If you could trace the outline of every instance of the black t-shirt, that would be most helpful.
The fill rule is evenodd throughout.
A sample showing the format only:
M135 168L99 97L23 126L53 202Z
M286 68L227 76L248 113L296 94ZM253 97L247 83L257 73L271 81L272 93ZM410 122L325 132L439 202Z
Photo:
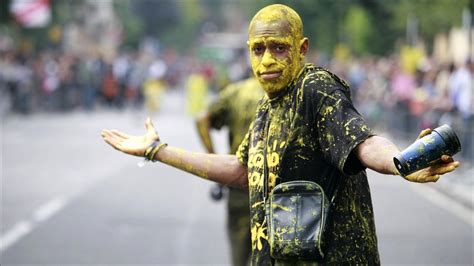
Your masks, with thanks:
M253 251L252 264L257 265L271 264L267 239L267 222L265 218L264 195L279 183L295 180L310 180L319 184L327 191L332 191L335 184L340 184L328 221L325 238L327 248L324 263L340 262L363 263L379 263L377 243L369 185L366 176L365 169L352 152L355 147L373 134L351 102L349 89L345 82L326 70L308 64L301 71L298 78L277 98L271 99L264 97L258 105L255 119L237 152L238 159L248 167L251 220L252 246ZM268 181L264 182L264 160L267 165Z

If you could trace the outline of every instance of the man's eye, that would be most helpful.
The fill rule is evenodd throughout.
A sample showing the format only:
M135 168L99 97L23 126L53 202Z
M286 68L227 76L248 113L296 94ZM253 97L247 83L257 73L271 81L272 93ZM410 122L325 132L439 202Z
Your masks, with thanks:
M263 51L263 47L259 46L255 46L253 49L253 52L256 54L261 54Z
M284 52L286 50L286 46L282 45L277 45L275 48L276 51L279 52Z

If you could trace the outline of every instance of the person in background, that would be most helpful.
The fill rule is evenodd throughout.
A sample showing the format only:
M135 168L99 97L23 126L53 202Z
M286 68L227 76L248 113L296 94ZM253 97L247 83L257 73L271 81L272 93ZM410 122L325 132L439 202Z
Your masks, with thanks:
M473 92L474 88L473 81L473 68L472 61L468 61L456 67L450 78L450 88L453 104L455 109L458 113L462 121L462 126L460 124L460 130L462 128L462 132L460 141L463 148L460 152L464 160L472 166L474 154L472 146L474 113L473 98L474 100Z
M159 111L161 98L163 94L166 89L166 86L164 78L167 70L167 66L164 61L160 59L155 59L149 67L148 71L148 75L143 85L143 89L144 101L146 109L149 113L154 113Z
M254 117L257 104L263 95L263 91L255 78L252 77L238 82L232 83L224 88L219 94L218 98L211 104L207 110L199 115L196 120L196 124L200 138L208 153L215 153L213 142L211 138L211 129L220 129L227 126L229 134L228 137L230 148L230 154L235 154L247 131ZM250 224L248 191L240 188L229 187L227 203L227 226L231 249L232 258L232 262L235 266L248 264L251 252ZM220 185L213 189L223 189Z
M209 71L203 65L195 63L197 65L192 66L191 73L187 78L185 85L186 95L186 107L188 115L194 117L201 112L205 110L207 97L210 85L211 75Z

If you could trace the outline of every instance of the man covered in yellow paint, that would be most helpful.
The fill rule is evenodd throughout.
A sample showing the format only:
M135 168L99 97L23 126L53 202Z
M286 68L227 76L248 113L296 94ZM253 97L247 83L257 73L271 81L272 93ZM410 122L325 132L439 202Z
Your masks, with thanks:
M292 9L283 5L270 5L260 10L249 23L248 44L253 72L267 94L258 105L255 118L238 150L237 155L224 155L193 153L162 144L150 119L145 124L147 131L143 136L130 136L114 130L103 130L102 135L105 141L122 152L159 161L197 175L226 185L248 187L250 203L252 242L252 265L310 264L314 263L335 264L380 264L371 198L365 169L369 168L383 174L399 175L392 159L400 151L390 140L376 135L371 131L353 105L347 85L335 75L323 69L305 63L305 56L310 43L303 33L303 27L299 15ZM326 190L336 181L340 184L327 223L325 239L325 257L317 261L293 261L273 259L269 251L267 224L263 199L275 184L293 180L313 180ZM450 157L443 155L439 163L403 177L410 182L435 182L444 174L452 171L460 165ZM430 129L421 132L420 136L430 133Z
M214 147L210 133L211 129L220 129L223 127L227 127L229 131L230 154L235 154L240 144L244 138L254 117L256 107L264 92L261 88L259 82L253 77L241 81L230 84L221 91L217 100L212 103L206 112L200 115L197 120L197 126L201 140L209 153L214 153ZM232 261L233 265L247 265L251 252L250 224L248 191L240 188L229 187L229 191L227 201L227 226L231 247Z
M192 116L194 116L205 109L206 99L208 92L209 83L207 79L202 70L194 72L189 76L186 82L186 91L187 109L187 113Z

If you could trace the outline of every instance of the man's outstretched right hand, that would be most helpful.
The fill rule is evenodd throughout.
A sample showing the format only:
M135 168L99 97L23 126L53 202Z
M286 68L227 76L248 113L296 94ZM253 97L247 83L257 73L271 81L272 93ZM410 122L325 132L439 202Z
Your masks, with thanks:
M159 137L149 117L145 122L146 133L141 136L132 136L119 131L114 129L111 130L107 129L102 129L101 135L105 142L106 142L114 148L127 154L143 157L145 156L145 150L155 141L159 140Z

